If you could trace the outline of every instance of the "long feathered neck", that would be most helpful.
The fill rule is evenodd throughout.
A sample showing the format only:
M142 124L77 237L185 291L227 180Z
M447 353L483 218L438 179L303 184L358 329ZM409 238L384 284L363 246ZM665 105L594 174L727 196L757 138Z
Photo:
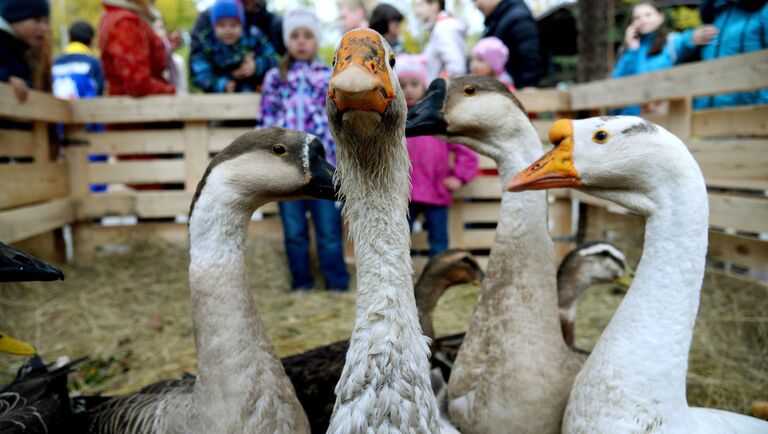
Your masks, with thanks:
M661 186L653 194L654 208L647 216L643 254L636 272L634 282L596 346L585 369L587 376L602 375L595 370L609 363L623 372L620 376L611 378L619 388L649 400L674 405L686 406L685 387L688 355L699 304L700 290L705 269L708 229L708 199L700 170L692 163L687 170L674 177L664 174ZM632 405L633 397L622 405Z
M416 284L414 291L419 320L423 334L433 340L435 337L433 322L433 313L440 298L453 283L437 274L429 272L431 270L425 270L424 274L421 276Z
M198 364L198 379L195 385L194 398L200 426L194 428L199 432L236 432L260 427L264 429L293 430L308 432L305 414L296 412L301 409L292 386L286 375L258 313L255 303L248 289L244 256L246 236L251 209L236 205L237 199L234 193L209 180L197 202L190 220L190 282L193 323Z
M420 330L411 279L410 238L406 215L409 189L409 172L410 164L404 137L404 119L394 122L380 121L365 114L358 118L345 115L343 126L334 130L338 157L337 175L340 179L345 200L345 212L355 246L358 291L355 323L345 366L336 390L337 398L329 432L354 433L368 431L372 428L378 432L437 432L437 409L429 378L428 345Z

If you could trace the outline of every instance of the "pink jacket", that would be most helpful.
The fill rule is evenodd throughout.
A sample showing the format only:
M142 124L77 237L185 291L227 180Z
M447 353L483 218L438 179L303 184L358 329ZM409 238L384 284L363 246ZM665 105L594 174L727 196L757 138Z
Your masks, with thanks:
M407 146L412 164L411 181L411 201L441 206L449 206L452 202L452 192L445 187L443 183L444 179L449 176L456 176L464 185L476 177L478 170L478 159L476 154L471 150L459 144L451 144L432 136L419 136L407 138ZM450 159L450 153L455 153L455 164L451 168Z

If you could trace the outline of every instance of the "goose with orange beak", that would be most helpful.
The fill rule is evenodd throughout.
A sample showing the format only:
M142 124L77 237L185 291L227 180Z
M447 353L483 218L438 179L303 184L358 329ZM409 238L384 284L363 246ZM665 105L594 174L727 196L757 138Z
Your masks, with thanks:
M549 135L556 147L508 182L507 189L513 191L562 187L573 187L597 197L609 200L634 211L646 218L644 250L633 281L624 299L573 383L561 431L566 434L577 433L768 433L768 422L742 415L718 410L689 407L686 400L686 377L689 351L699 304L701 284L704 276L708 233L708 196L701 170L683 142L663 128L640 118L627 116L593 118L573 121L561 120L554 124Z
M410 162L405 141L406 104L394 71L396 60L387 42L376 31L357 29L345 34L337 47L326 106L331 130L337 144L337 177L341 182L340 194L345 203L344 211L355 247L358 289L356 315L344 368L336 390L337 396L329 429L329 433L435 433L441 430L437 402L431 386L428 339L422 335L413 291L410 234L406 216L410 184L409 178Z

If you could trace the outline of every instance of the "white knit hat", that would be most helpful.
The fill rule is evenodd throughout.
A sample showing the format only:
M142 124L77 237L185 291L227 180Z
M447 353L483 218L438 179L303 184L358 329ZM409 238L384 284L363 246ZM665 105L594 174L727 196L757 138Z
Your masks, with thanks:
M284 15L283 20L283 38L285 45L287 45L291 34L296 28L303 27L309 29L314 35L319 44L321 34L320 23L318 18L313 11L299 8L291 11Z

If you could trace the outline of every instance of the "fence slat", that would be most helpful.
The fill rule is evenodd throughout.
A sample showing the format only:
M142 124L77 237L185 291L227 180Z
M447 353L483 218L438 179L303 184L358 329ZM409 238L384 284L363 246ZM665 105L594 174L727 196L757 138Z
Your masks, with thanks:
M0 239L8 243L13 243L60 227L74 221L74 215L71 198L60 198L36 205L28 206L0 212Z
M718 227L735 229L741 231L763 233L768 233L768 198L759 198L739 196L733 194L715 193L709 193L710 220L710 225Z
M34 156L33 133L29 131L15 130L0 130L0 156L5 157L30 157Z
M66 165L52 163L50 164L9 164L0 166L0 182L3 192L0 196L0 210L67 196L69 192Z
M708 256L725 262L729 262L754 269L763 272L768 272L768 243L757 239L722 233L723 232L709 231Z
M50 94L34 90L30 90L27 100L22 104L18 101L11 86L5 83L0 83L0 118L7 118L20 120L54 122L60 122L64 123L72 121L71 116L70 107L68 101L61 100L54 97Z
M104 184L111 183L183 183L185 179L185 164L183 160L153 160L149 161L137 161L110 163L94 163L88 165L89 175L89 182L94 183Z
M719 109L700 111L694 112L691 123L692 133L695 136L709 137L716 136L768 136L768 106L745 106L725 109Z
M111 131L96 133L89 133L83 132L76 134L71 137L74 141L83 140L87 142L89 152L94 153L131 155L136 154L149 154L182 153L184 149L184 138L182 129L158 129L154 130L118 131Z
M209 152L218 152L227 146L239 136L254 129L250 128L210 128L209 133L208 148Z

